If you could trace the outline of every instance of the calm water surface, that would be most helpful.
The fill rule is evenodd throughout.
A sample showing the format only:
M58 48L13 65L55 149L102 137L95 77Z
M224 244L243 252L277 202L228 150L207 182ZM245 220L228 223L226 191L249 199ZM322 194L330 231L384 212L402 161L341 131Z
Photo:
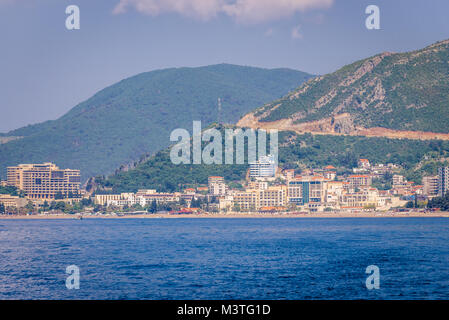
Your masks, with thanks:
M0 220L0 299L449 299L449 219L445 218L273 219L103 219L65 220ZM65 287L66 267L75 264L81 269L80 290L69 290ZM380 290L367 290L365 268L373 264L381 268Z

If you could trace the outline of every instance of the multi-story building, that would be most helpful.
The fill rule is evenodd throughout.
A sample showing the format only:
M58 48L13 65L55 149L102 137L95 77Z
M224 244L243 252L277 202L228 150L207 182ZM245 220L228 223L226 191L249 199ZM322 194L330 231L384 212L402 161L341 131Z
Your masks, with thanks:
M155 200L157 204L179 202L182 198L189 201L192 199L192 195L188 195L179 193L159 193L154 190L151 189L147 190L140 190L136 193L107 194L95 196L95 204L106 206L116 206L120 207L127 206L132 206L138 204L143 207L147 205L151 205Z
M285 207L287 203L287 187L283 185L281 186L275 186L269 187L265 189L259 189L258 196L258 208L269 207Z
M241 210L244 211L257 210L258 200L258 190L249 190L249 189L245 191L238 191L234 192L233 197L234 208L237 207Z
M423 184L423 194L430 197L434 197L438 195L438 176L426 176L425 178L424 176L422 180Z
M368 186L372 184L372 177L369 175L350 175L347 180L352 188L357 188L363 186Z
M99 194L95 195L94 203L98 205L100 205L104 206L114 201L118 201L128 199L128 198L130 194L128 193L122 193L120 194Z
M404 176L395 174L392 179L393 185L393 187L403 187L407 185L407 180Z
M449 190L449 167L442 167L438 169L438 195L441 197L445 196Z
M283 172L285 179L290 180L292 180L293 179L295 174L295 170L293 169L287 169L283 171Z
M215 183L210 185L209 186L209 194L215 196L222 196L226 194L228 189L228 186L224 183Z
M0 194L0 204L3 204L5 208L11 207L18 208L23 207L27 204L27 200L22 198L20 198L17 196L12 196L8 194Z
M309 203L321 203L325 202L325 187L328 180L321 176L313 176L309 177L297 177L293 180L288 182L288 188L287 197L289 203L293 203L300 206L303 206Z
M224 181L224 178L219 176L212 176L208 178L208 190L210 195L217 196L222 196L226 194L228 189L228 188Z
M71 194L75 195L80 193L80 188L81 182L79 170L63 169L59 169L55 164L49 163L42 164L20 164L20 165L7 168L8 185L17 187L19 189L24 191L29 199L54 199L55 195L59 193L66 197L67 197Z
M248 188L246 189L250 189L263 190L268 189L268 182L266 181L250 181L248 184Z
M253 178L266 178L275 177L276 171L277 166L275 161L274 156L270 155L266 156L264 156L260 157L257 161L250 163L250 177Z
M237 206L243 211L259 210L265 207L285 207L287 203L287 190L286 186L272 186L265 189L248 189L245 191L240 191L234 192L233 196L233 200L234 206Z
M346 192L341 195L340 200L341 208L362 208L370 206L375 207L379 206L378 193L377 189L373 188L364 187L358 192Z
M219 210L222 211L230 211L233 209L234 203L234 196L232 195L226 195L228 196L220 197L219 200Z
M347 182L339 181L328 181L326 184L326 191L325 198L326 206L329 207L337 208L339 204L340 197L345 190L345 186L349 184Z
M136 200L135 201L143 206L150 204L154 201L158 204L162 203L179 202L181 198L182 194L180 193L157 193L156 190L148 189L149 190L143 189L145 190L138 190L138 191L135 195Z

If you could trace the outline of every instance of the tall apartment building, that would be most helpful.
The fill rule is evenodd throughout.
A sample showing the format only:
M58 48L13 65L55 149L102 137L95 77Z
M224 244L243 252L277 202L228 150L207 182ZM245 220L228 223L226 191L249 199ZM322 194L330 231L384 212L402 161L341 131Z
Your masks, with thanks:
M274 157L275 156L270 155L268 156L264 156L260 157L260 159L254 162L250 163L250 177L253 178L265 178L274 177L276 173L276 163Z
M284 186L274 186L264 189L259 189L258 196L259 194L259 202L258 204L259 208L266 207L283 207L287 205L287 188Z
M56 194L61 193L67 197L70 193L79 195L80 191L81 179L79 170L61 169L52 163L45 163L43 164L20 164L20 165L7 168L7 177L8 185L17 187L18 189L23 190L29 199L54 199Z
M449 167L442 167L438 169L438 195L441 197L445 196L448 193L449 189Z
M208 178L208 186L209 194L216 196L221 196L225 195L228 189L228 188L224 181L224 178L219 176L212 176Z
M324 177L318 176L314 176L310 177L298 177L293 180L288 182L288 190L287 192L288 202L301 206L305 205L309 203L321 203L325 202L325 188L327 181Z
M423 184L423 194L427 196L433 197L438 195L438 176L426 176L425 178L424 176L422 180Z

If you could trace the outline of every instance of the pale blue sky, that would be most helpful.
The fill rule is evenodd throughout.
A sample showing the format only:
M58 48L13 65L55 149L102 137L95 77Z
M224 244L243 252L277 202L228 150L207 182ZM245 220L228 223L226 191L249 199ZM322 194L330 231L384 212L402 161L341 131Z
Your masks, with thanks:
M331 72L348 63L385 51L406 51L420 48L437 41L449 38L449 0L289 0L239 0L239 5L232 5L237 0L0 0L0 133L29 124L57 118L74 106L106 86L138 73L166 67L197 66L225 63L266 67L286 67L316 74ZM65 7L71 4L79 5L81 12L81 30L68 31L65 27ZM364 9L370 4L379 5L381 12L381 30L366 30ZM120 1L126 5L120 13L114 12ZM240 4L251 6L246 11Z

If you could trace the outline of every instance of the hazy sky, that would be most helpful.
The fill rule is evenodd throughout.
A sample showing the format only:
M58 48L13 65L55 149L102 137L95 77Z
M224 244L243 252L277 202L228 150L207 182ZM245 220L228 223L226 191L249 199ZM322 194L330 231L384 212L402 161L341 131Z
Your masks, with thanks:
M29 124L57 118L99 90L124 78L143 72L166 67L195 66L223 63L268 67L286 67L317 74L331 72L348 63L385 51L406 51L420 48L437 41L449 38L449 1L443 0L196 0L0 0L0 133ZM81 13L81 29L68 31L65 26L66 7L73 4L78 5ZM367 30L365 26L365 9L369 4L379 5L381 30Z

